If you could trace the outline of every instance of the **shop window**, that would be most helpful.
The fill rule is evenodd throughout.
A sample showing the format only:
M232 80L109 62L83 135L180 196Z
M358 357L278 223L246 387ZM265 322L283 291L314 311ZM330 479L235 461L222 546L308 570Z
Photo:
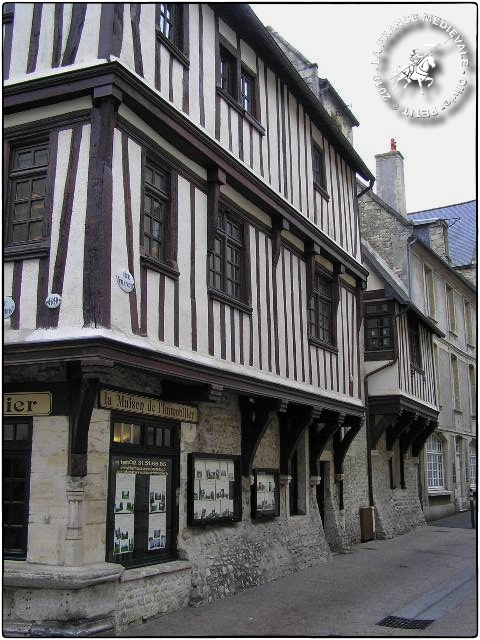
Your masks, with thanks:
M244 229L244 224L234 217L228 211L223 211L218 217L216 232L212 250L209 254L209 284L212 289L219 291L231 298L246 302L246 275Z
M365 304L365 339L366 351L377 352L391 352L393 349L393 338L392 317L391 308L388 302L374 302Z
M418 320L412 314L408 318L408 333L409 339L410 361L412 365L418 369L422 370L422 361L420 343L420 329Z
M8 193L9 199L7 209L8 218L7 229L7 245L25 246L40 242L44 237L45 199L49 154L48 143L20 147L12 150L9 176Z
M441 490L445 488L444 483L444 454L442 442L440 438L434 434L428 438L426 445L427 463L427 482L429 490Z
M321 271L316 270L314 278L314 284L308 311L309 329L309 335L310 339L329 346L335 346L335 286L333 280Z
M176 423L166 422L134 421L121 416L113 418L109 476L109 512L107 538L107 561L121 564L126 567L146 565L176 558L176 539L178 518L176 500L176 491L179 485L178 472L179 428Z
M25 559L27 554L28 517L29 513L29 491L31 455L32 425L31 421L3 421L3 460L2 464L3 472L3 549L5 558L20 559Z
M313 176L314 186L322 191L326 192L327 188L326 169L325 162L325 158L324 151L320 147L313 143L312 150L312 162Z

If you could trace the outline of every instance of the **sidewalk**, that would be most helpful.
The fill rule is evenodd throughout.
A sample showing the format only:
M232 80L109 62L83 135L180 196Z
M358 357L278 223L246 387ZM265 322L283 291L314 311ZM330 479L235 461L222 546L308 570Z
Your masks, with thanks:
M203 636L218 637L247 636L333 636L476 637L477 630L476 530L469 528L469 512L433 522L428 526L390 540L378 540L355 545L351 553L334 555L328 562L199 608L191 607L151 619L142 625L132 625L123 636L183 637ZM387 616L414 621L434 620L424 629L404 629L377 625Z

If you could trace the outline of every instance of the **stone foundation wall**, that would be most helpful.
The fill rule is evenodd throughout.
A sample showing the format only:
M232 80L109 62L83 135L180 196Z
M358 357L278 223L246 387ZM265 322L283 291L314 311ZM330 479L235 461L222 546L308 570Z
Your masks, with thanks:
M404 463L406 488L390 489L388 459L384 446L384 438L382 438L377 449L377 453L372 456L373 478L373 486L375 505L376 538L384 539L404 534L418 527L426 526L426 520L419 501L417 485L417 459L406 457Z

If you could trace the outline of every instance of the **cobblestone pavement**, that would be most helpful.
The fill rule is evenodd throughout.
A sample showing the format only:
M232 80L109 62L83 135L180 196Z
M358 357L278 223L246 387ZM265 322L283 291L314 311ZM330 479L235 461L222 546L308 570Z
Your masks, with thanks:
M435 522L407 534L388 540L377 540L353 546L351 553L334 555L328 562L199 608L191 607L150 619L143 624L130 626L123 636L180 637L208 636L219 637L246 636L330 636L477 637L477 623L476 530L471 528L470 513L465 512ZM395 625L407 619L409 626L427 624L425 629L398 628L377 624L391 616Z

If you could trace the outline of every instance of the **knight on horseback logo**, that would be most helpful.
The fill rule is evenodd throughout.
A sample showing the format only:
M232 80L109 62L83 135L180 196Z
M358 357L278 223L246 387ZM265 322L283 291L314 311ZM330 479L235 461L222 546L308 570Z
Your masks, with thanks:
M435 60L432 54L434 50L446 43L434 45L423 45L429 47L433 47L425 54L419 53L419 48L414 48L409 55L409 64L405 65L398 65L391 74L389 80L397 79L392 89L393 92L401 80L406 80L404 89L413 81L417 81L422 95L424 95L422 83L427 81L427 89L433 84L434 79L429 74L436 66Z

